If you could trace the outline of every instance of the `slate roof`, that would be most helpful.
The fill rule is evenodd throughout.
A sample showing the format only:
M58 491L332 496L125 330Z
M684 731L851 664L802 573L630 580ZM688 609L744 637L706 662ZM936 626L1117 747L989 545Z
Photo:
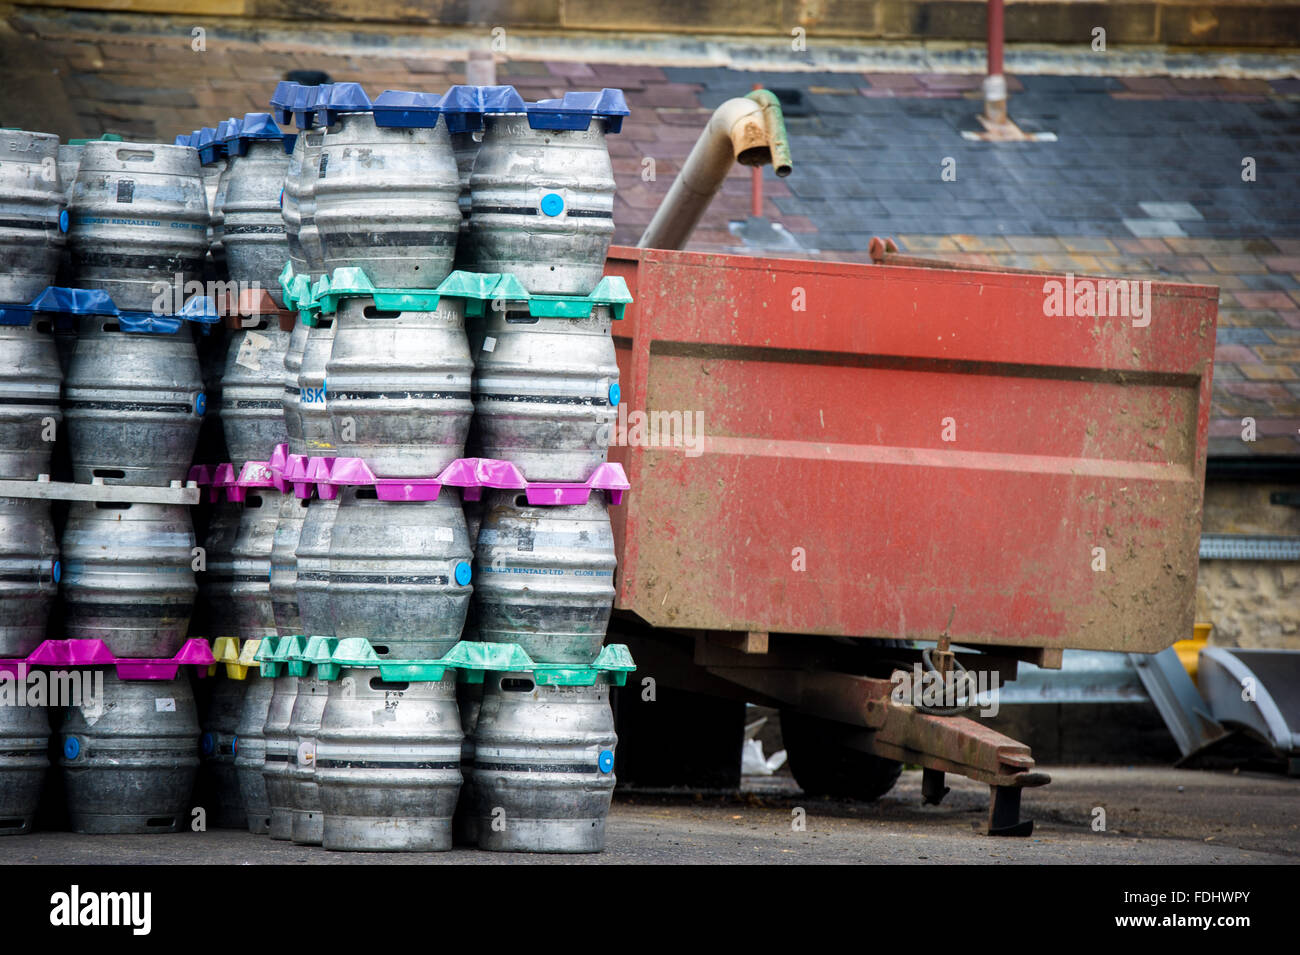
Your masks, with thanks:
M1213 456L1300 455L1300 79L1032 76L1010 77L1012 115L1025 129L1053 131L1055 143L993 145L963 141L960 130L975 128L980 77L972 74L758 73L733 70L511 60L498 66L498 82L515 84L527 99L552 97L574 88L624 87L633 114L610 146L620 189L616 206L616 242L635 244L715 105L760 83L801 101L787 116L796 172L782 181L766 170L764 215L788 228L809 256L865 262L871 235L892 235L909 252L968 262L1216 284L1222 289L1211 428ZM170 141L174 134L265 106L270 91L289 69L319 69L377 91L386 88L439 90L464 79L462 64L435 56L355 52L356 36L313 27L296 42L263 40L255 33L210 39L200 56L147 16L131 18L131 29L96 29L92 13L64 21L18 10L0 25L0 53L11 88L2 121L79 137L113 131L138 140ZM698 227L691 249L747 251L729 226L749 216L750 172L737 168ZM1241 417L1256 417L1258 441L1241 442ZM955 159L956 182L941 180L943 159ZM1241 181L1244 157L1255 160L1255 182ZM656 161L653 182L642 178L647 155Z

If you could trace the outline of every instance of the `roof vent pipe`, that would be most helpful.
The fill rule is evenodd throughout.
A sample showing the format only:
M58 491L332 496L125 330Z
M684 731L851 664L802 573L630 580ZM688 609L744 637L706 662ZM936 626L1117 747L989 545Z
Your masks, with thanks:
M678 249L683 247L735 162L750 166L773 165L777 176L787 177L792 170L792 161L782 111L777 97L768 90L756 90L744 97L727 100L717 108L670 189L638 243L643 248Z

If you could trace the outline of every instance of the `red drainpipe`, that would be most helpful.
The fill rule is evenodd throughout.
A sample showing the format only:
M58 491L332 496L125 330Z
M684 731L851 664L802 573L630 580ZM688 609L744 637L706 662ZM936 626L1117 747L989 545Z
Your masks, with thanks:
M761 218L763 210L763 200L762 167L756 165L751 168L751 217ZM764 89L761 83L754 83L753 90Z
M1003 73L1003 43L1004 35L1003 0L988 0L987 24L988 32L988 72L983 85L985 104L984 116L993 124L1003 124L1007 122L1007 101L1006 82Z

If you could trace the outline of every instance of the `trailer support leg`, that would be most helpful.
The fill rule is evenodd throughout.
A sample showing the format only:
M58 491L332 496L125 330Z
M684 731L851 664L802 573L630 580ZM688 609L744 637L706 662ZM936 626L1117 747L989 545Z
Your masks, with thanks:
M755 691L759 696L808 714L858 727L861 731L845 738L846 745L878 757L922 766L922 793L926 803L937 804L948 791L944 784L945 773L955 773L990 786L991 794L988 834L1004 836L1029 836L1033 822L1019 820L1021 789L1049 784L1050 776L1036 770L1028 747L967 717L933 715L894 698L892 680L827 670L818 671L755 665L756 657L730 650L731 660L719 656L725 652L704 642L705 652L719 655L702 663L714 675Z
M950 792L950 788L945 785L945 771L923 767L921 791L924 803L928 805L939 805L945 796Z
M1033 820L1020 820L1021 787L992 785L990 800L987 835L992 836L1027 837L1031 835L1033 830Z

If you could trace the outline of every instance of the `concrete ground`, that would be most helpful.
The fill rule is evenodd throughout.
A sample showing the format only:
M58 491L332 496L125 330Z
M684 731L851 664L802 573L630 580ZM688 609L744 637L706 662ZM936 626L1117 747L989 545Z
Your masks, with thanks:
M896 788L875 805L805 799L786 776L747 780L746 792L732 796L619 792L609 818L606 852L593 856L530 856L462 850L436 854L369 854L328 852L231 831L153 836L85 836L50 832L0 840L0 864L434 864L565 863L782 864L786 863L1001 864L1027 863L1176 864L1300 864L1300 780L1246 773L1216 773L1145 767L1050 768L1053 784L1024 795L1023 812L1037 823L1029 839L991 839L981 834L987 808L987 788L963 779L948 779L953 791L939 808L920 804L920 771L907 771ZM806 831L794 831L790 823L797 807L806 810ZM1105 809L1106 831L1092 831L1095 808Z

